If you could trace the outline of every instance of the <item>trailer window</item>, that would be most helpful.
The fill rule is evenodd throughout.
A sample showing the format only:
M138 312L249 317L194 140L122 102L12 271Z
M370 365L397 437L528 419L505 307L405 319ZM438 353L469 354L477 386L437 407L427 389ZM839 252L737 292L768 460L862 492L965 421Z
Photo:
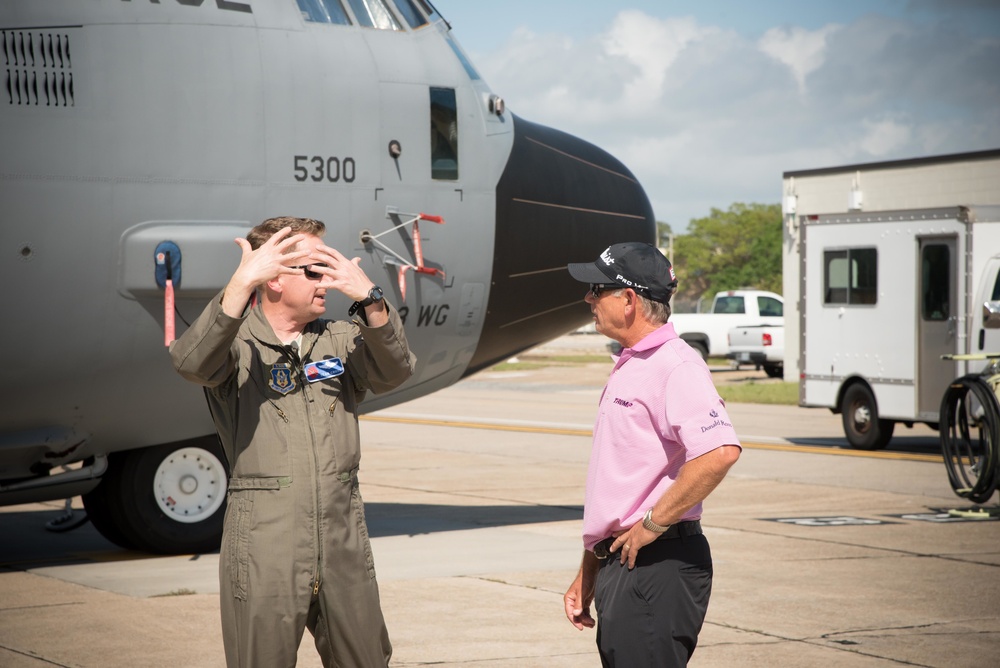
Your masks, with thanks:
M922 316L925 321L943 321L948 319L950 315L949 295L950 291L950 257L949 246L942 244L929 244L924 246L922 250L921 269L923 292L921 300L922 304Z
M877 303L877 250L873 248L851 249L824 251L824 303L829 305L838 304L856 304L871 305Z

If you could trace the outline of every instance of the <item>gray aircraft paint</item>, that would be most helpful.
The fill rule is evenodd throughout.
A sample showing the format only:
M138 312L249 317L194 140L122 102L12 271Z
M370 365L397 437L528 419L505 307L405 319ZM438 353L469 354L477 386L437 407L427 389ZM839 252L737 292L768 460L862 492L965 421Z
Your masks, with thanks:
M647 197L628 169L597 146L496 110L497 96L460 55L447 23L440 19L414 30L395 31L306 22L294 0L268 2L104 0L93 2L12 0L0 5L2 49L0 100L0 263L5 321L0 334L4 354L0 428L0 504L62 497L92 488L93 481L58 488L44 483L60 466L93 457L206 436L214 431L202 394L173 373L163 342L163 291L155 277L154 250L166 240L181 248L181 277L176 292L178 334L226 282L240 259L234 238L270 215L313 216L327 223L326 243L362 260L362 266L406 317L406 332L419 361L415 376L396 392L368 400L362 409L371 411L426 394L589 321L582 289L564 272L566 262L591 259L612 242L655 239L655 223ZM423 261L446 277L407 272L404 302L391 254L361 236L387 231L408 212L443 216L444 225L420 222ZM457 106L458 179L440 180L431 176L430 88L453 89ZM416 261L410 227L379 237L395 254ZM348 299L330 293L327 317L346 318Z

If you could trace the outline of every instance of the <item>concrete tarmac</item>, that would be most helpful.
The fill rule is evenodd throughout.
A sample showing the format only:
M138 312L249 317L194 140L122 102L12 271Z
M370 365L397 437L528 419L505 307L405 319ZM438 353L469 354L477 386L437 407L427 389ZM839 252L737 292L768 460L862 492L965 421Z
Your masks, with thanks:
M824 410L732 403L728 409L746 448L739 462L706 503L703 521L716 561L714 593L692 666L982 667L1000 665L1000 522L950 518L947 509L971 507L952 492L938 453L936 433L926 428L901 429L888 450L868 455L847 449L837 417ZM441 392L364 417L361 480L386 619L395 649L393 666L600 666L592 631L576 631L563 616L562 596L580 565L583 490L595 409L610 363L483 373ZM87 524L68 533L50 533L43 525L63 512L61 502L0 508L0 666L12 668L73 667L216 667L224 665L218 611L217 554L153 557L116 548ZM716 382L767 382L762 374L719 370ZM299 653L299 666L321 666L307 631ZM595 346L566 336L552 347Z

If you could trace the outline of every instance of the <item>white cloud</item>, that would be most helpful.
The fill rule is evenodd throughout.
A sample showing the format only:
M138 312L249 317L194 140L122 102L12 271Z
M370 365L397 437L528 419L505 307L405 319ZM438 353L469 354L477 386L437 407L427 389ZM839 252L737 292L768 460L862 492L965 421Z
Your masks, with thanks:
M507 99L515 113L530 108L533 120L552 123L554 119L570 118L576 128L620 122L624 119L647 119L662 112L670 68L691 44L702 43L720 34L717 28L698 26L693 19L658 19L637 10L627 10L619 13L605 31L577 41L564 35L540 34L519 28L499 50L482 61L481 69L490 86Z
M866 119L861 122L865 132L859 143L860 149L876 158L882 158L893 153L910 142L913 134L912 129L909 125L903 124L890 119L880 120L870 120Z
M601 41L608 56L622 57L635 67L637 75L626 82L624 100L631 109L635 106L646 107L660 99L667 71L681 53L690 43L708 38L718 31L699 27L693 19L687 18L660 20L637 10L627 10L619 13Z
M794 26L772 29L757 39L685 18L659 18L634 10L621 11L603 28L578 38L518 30L500 49L474 58L486 80L518 116L565 130L610 151L635 173L651 199L656 217L682 230L690 219L704 217L712 207L726 209L732 202L780 202L782 172L1000 147L1000 81L995 74L1000 59L1000 40L957 27L892 19L871 14L846 25L831 25L812 31Z
M832 24L811 32L799 27L778 27L768 30L757 43L761 51L787 66L792 72L801 93L806 92L806 77L812 72L820 68L824 64L827 45L827 37L841 28L837 25Z

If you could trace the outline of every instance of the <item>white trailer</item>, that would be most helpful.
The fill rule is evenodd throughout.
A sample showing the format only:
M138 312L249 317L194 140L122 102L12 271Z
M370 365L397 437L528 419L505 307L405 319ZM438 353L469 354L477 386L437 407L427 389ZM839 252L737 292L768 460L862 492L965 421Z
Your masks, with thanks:
M986 362L942 360L941 355L1000 351L1000 206L961 206L937 208L799 216L798 299L800 406L825 407L842 414L845 433L853 448L879 449L888 443L896 423L937 425L942 398L951 381L963 375L980 371Z

